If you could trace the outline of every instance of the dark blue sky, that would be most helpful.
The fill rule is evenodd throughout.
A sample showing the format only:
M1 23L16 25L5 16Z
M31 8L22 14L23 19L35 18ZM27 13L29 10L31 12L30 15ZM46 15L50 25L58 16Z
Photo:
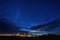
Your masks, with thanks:
M0 0L0 12L1 16L0 14L1 17L5 17L6 18L12 22L17 24L19 26L26 27L30 27L31 26L41 24L39 25L44 24L50 22L55 19L60 17L60 4L59 0L9 0L3 1L5 0Z

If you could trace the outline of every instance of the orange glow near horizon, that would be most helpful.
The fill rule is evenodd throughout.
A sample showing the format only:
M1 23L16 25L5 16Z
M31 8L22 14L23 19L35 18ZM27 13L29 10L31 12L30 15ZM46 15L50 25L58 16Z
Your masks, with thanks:
M25 37L30 37L33 36L29 34L31 33L25 34L27 33L22 34L19 33L15 34L0 34L0 36L14 36Z

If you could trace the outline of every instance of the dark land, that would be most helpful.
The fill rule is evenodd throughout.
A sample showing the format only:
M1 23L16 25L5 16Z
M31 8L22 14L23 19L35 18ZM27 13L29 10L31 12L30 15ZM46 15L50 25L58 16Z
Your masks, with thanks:
M0 40L60 40L60 35L48 34L49 35L44 35L37 37L24 37L14 36L4 37L0 37Z

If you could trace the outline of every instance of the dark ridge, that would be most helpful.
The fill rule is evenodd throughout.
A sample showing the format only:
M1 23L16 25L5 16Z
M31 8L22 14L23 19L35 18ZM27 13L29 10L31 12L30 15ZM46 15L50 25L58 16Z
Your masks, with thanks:
M49 23L43 25L39 25L31 27L31 29L38 30L38 29L45 30L50 30L57 27L60 27L60 18L58 19L57 19Z

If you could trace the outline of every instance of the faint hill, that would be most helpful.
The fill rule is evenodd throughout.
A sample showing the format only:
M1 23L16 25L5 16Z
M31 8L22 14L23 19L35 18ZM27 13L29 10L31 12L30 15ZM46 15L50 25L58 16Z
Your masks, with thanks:
M31 29L38 30L50 30L57 27L60 27L60 18L57 19L49 23L42 25L32 26Z

